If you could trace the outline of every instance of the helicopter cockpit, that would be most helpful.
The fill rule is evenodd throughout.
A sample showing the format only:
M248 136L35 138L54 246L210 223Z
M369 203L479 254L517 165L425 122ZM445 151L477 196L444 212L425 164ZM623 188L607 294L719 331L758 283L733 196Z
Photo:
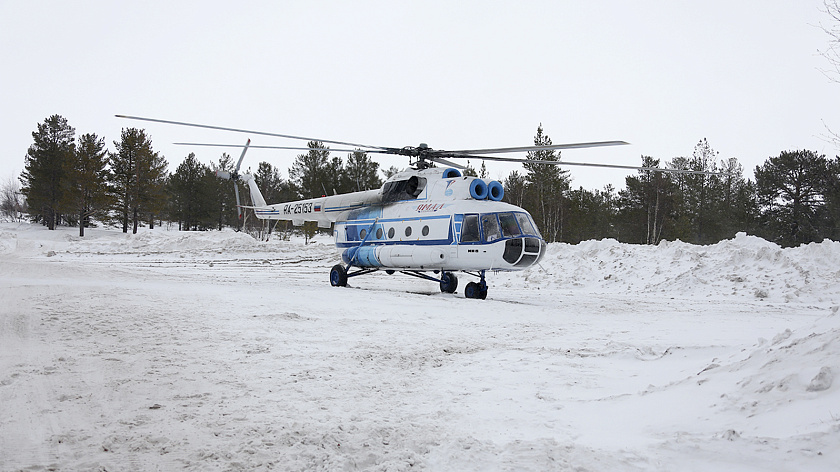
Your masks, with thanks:
M508 212L465 214L461 223L460 244L488 244L503 240L506 242L503 257L506 262L517 267L527 267L537 263L545 251L545 243L532 219L526 212ZM458 219L456 214L456 225Z

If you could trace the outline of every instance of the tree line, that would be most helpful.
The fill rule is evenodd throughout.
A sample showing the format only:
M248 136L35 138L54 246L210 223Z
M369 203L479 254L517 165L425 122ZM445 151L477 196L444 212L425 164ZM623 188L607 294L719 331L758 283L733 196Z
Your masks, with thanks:
M94 219L121 225L125 233L131 224L135 233L140 222L147 222L153 228L155 219L162 216L167 199L165 190L167 162L164 157L153 151L151 141L142 129L130 128L122 130L121 141L114 141L115 152L108 152L103 138L91 132L75 137L75 130L61 115L53 115L37 126L37 130L32 133L33 141L26 154L24 170L20 177L21 186L20 193L25 197L29 215L35 221L39 221L52 230L59 224L78 225L81 237Z
M533 151L526 157L538 163L527 163L504 178L505 200L530 211L546 241L574 243L590 239L612 238L627 243L656 244L663 239L710 245L743 231L788 246L840 237L840 158L829 159L809 150L783 151L755 168L755 180L744 179L742 167L735 158L721 160L706 139L698 141L691 156L677 157L663 163L649 156L641 156L641 166L712 172L716 175L640 171L625 178L625 188L618 191L610 185L594 190L572 187L569 172L548 161L560 161L559 151ZM203 230L230 227L258 232L272 230L245 211L239 219L232 182L216 178L216 171L233 172L236 162L226 153L208 166L189 153L171 174L166 159L153 149L151 139L143 129L124 128L112 152L106 149L104 138L90 132L77 137L65 118L55 114L38 125L26 155L19 194L6 183L0 193L0 208L6 215L19 215L24 206L18 195L24 195L30 218L52 229L61 224L78 226L81 234L97 221L137 231L138 226L177 222L179 230ZM253 175L269 203L379 188L382 184L381 173L388 177L398 170L394 167L382 170L364 151L348 153L345 159L335 156L319 141L308 142L309 152L298 155L284 180L275 166L261 161ZM551 140L540 125L533 140L536 146L551 145ZM464 174L488 177L483 161L478 171L468 163ZM242 204L249 205L247 188L241 188ZM311 235L315 227L304 228Z
M715 175L642 171L625 178L625 188L617 192L611 185L599 190L573 189L567 172L554 165L534 163L524 164L525 173L514 171L505 179L506 200L530 211L547 241L578 242L590 239L612 238L627 243L656 244L662 240L680 240L696 244L710 244L733 237L738 231L756 235L786 247L840 237L840 156L831 159L809 150L783 151L755 168L755 180L746 179L736 158L718 160L718 155L705 138L696 143L692 156L678 157L664 163L649 156L641 156L641 166L709 172ZM537 151L529 154L529 160L559 161L559 151ZM551 141L539 125L534 141L534 145L550 145Z
M61 115L51 115L32 134L33 142L27 151L19 188L12 182L5 183L0 194L0 209L7 217L18 218L25 210L31 219L53 229L60 224L79 227L80 235L97 221L122 227L123 232L137 232L138 226L167 222L177 223L179 230L202 230L227 227L242 228L249 220L238 216L233 183L216 177L216 171L234 171L234 160L226 153L208 166L198 161L190 152L171 174L168 170L168 160L153 149L151 138L142 128L124 128L113 152L106 150L105 139L93 133L76 136L75 130ZM309 152L298 156L289 172L289 180L281 178L279 170L267 162L260 162L254 176L268 202L277 202L381 187L378 164L362 151L349 153L346 162L339 157L332 157L319 141L308 142ZM242 189L243 205L249 205L247 189ZM249 224L252 230L260 224L252 217Z

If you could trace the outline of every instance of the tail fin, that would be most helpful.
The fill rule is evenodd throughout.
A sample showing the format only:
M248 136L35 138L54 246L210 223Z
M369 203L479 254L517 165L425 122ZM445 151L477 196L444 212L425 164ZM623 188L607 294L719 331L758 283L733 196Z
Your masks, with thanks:
M252 204L256 207L261 207L266 206L266 202L257 185L254 178L251 174L243 174L242 179L249 187L251 198Z

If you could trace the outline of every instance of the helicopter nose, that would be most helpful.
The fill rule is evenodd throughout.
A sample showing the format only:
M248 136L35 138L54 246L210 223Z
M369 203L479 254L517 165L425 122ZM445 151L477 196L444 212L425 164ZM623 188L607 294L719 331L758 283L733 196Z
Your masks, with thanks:
M546 242L540 238L534 237L520 237L518 238L510 239L506 241L503 257L505 261L520 269L524 269L538 263L544 255L546 248Z

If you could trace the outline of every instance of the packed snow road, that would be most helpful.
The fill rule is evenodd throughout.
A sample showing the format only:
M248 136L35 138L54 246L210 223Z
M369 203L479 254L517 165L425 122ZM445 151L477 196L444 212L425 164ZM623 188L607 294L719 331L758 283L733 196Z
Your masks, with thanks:
M83 241L70 228L50 232L38 226L2 224L0 228L0 470L19 470L838 470L840 463L840 357L840 244L828 242L787 250L746 235L706 248L673 242L652 247L593 241L574 246L553 244L541 267L526 273L490 275L487 301L440 293L436 283L382 273L350 280L351 288L330 288L327 271L339 259L328 240L258 242L236 232L183 233L158 229L133 236L107 230L91 230Z

